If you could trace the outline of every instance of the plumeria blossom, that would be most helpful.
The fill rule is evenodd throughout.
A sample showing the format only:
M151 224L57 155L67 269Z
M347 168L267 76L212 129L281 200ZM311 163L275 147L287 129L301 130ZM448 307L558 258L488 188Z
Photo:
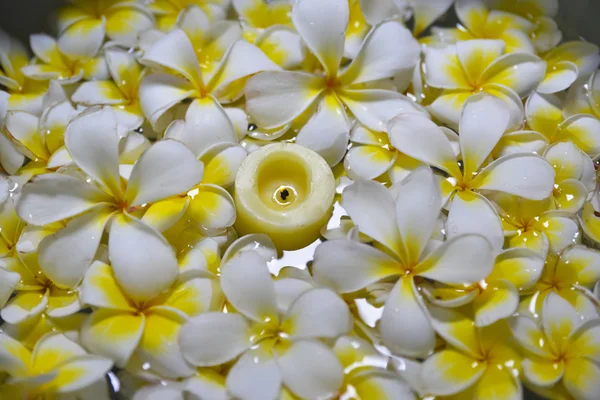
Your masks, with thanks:
M398 182L403 180L411 171L424 164L400 152L391 145L389 136L387 132L376 132L369 130L360 124L356 124L353 128L350 134L350 140L354 145L349 149L344 160L344 166L346 171L349 176L355 179L374 179L386 174L391 182ZM453 144L456 155L460 152L458 135L453 131L447 128L441 128Z
M435 337L424 302L417 288L424 278L448 284L469 284L485 278L493 268L493 250L490 242L481 235L473 234L456 236L444 243L437 246L430 243L442 205L442 198L433 174L426 166L416 170L398 185L396 198L383 185L370 181L358 181L344 189L342 204L361 232L379 242L381 250L353 240L334 240L323 243L316 249L312 272L318 282L330 286L340 293L353 293L379 281L395 282L387 298L380 323L380 330L384 344L397 354L418 357L426 356L434 347Z
M186 377L194 375L194 369L183 359L177 340L181 326L189 318L204 312L217 309L221 306L222 300L218 286L213 280L206 278L195 278L176 282L174 277L165 282L167 290L158 289L148 295L146 300L139 300L137 293L147 285L154 286L152 277L147 273L137 277L132 284L139 289L132 292L119 284L113 269L108 265L96 260L89 269L82 283L81 298L83 303L93 306L95 310L88 318L81 331L81 342L87 349L110 358L120 367L125 367L128 362L141 365L148 362L156 373L169 378Z
M98 393L98 382L102 385L105 375L112 367L113 363L108 359L100 356L88 354L83 348L60 333L51 333L41 338L32 351L7 335L0 333L0 372L8 373L9 377L4 385L12 386L14 398L50 398L64 399L89 395L93 392Z
M112 79L91 81L82 83L73 94L72 101L86 106L103 105L110 105L114 109L120 126L132 130L139 128L144 123L144 115L139 104L138 93L138 88L143 75L142 69L133 55L125 51L116 49L105 50L105 59Z
M211 20L201 7L194 5L190 5L181 11L174 28L183 30L189 38L196 53L202 73L207 74L211 74L215 72L230 46L238 40L242 38L242 30L238 23L234 21L222 20ZM156 29L151 29L144 32L140 38L140 46L144 52L148 51L160 38L164 37L167 33Z
M590 75L600 64L600 55L598 46L588 42L580 41L572 41L564 43L545 54L543 58L547 63L546 76L535 91L541 93L555 93L569 88L578 79L587 79Z
M541 274L544 267L544 258L533 250L516 248L503 251L496 258L493 270L489 276L469 286L432 285L431 287L425 286L423 291L430 302L439 306L453 308L462 306L468 303L472 304L474 322L477 327L489 326L504 318L513 315L519 306L520 295L529 291L536 283Z
M337 164L342 158L347 147L350 125L345 107L355 116L357 120L368 128L377 131L383 131L388 121L398 112L420 112L415 105L404 96L396 92L377 88L374 82L395 76L401 70L415 67L421 49L408 30L397 22L385 22L372 29L365 39L356 57L348 67L341 70L340 65L343 55L344 33L347 29L349 14L347 0L328 1L325 5L316 0L302 0L295 3L292 13L294 26L310 50L319 61L323 70L312 73L285 71L264 72L250 79L246 86L246 109L258 126L268 129L281 128L298 118L312 116L297 134L296 143L306 146L320 154L331 165Z
M196 366L211 366L223 364L239 357L229 372L226 382L228 392L233 396L248 399L278 399L282 385L301 398L323 398L335 395L343 383L343 369L334 352L318 339L334 339L348 332L351 326L351 320L346 304L330 289L311 289L298 296L284 313L279 311L275 287L263 257L254 251L240 251L221 267L221 287L228 301L237 313L206 313L193 318L182 328L179 343L187 360ZM260 379L261 385L253 384Z
M69 0L70 5L64 7L58 12L57 21L60 33L59 48L66 54L77 53L91 45L95 44L99 37L102 41L105 36L118 44L131 47L135 46L138 33L153 26L154 22L152 14L147 8L135 1L125 0Z
M373 398L386 398L417 399L411 387L394 373L386 370L388 358L378 352L372 344L366 340L355 336L342 336L336 342L333 349L344 368L344 389L341 398L355 396L362 399Z
M360 5L366 19L371 25L375 25L394 16L402 18L411 14L414 20L413 29L413 35L418 36L427 29L430 25L447 11L451 6L454 0L361 0Z
M545 52L550 50L558 45L562 38L562 33L554 19L558 13L558 0L523 0L519 1L509 0L490 0L489 2L492 8L516 14L528 19L535 24L535 28L531 35L531 39L537 52Z
M585 318L596 318L598 313L591 298L591 291L600 277L600 253L596 250L591 249L581 245L574 245L567 248L559 256L552 256L547 259L545 268L536 286L531 290L532 296L523 300L523 305L534 314L539 314L545 298L552 293L558 294L567 301Z
M487 399L492 398L519 399L523 396L521 384L518 378L519 365L521 360L516 347L512 342L505 320L484 328L477 328L471 318L461 311L435 307L431 309L433 325L436 331L447 343L445 348L426 359L422 366L421 377L424 383L424 391L431 395L442 396L461 394L466 398L474 398Z
M47 88L47 83L28 79L21 71L24 66L28 65L30 57L28 51L22 43L0 30L0 66L2 71L0 73L0 84L11 94L8 105L8 109L26 111L35 114L41 113L42 109L42 100Z
M230 143L238 143L238 137L234 126L221 105L237 101L242 95L243 85L249 76L263 70L280 68L270 60L255 46L241 40L236 42L231 46L218 67L213 74L203 75L195 52L191 42L183 31L176 29L155 43L144 55L142 63L175 72L179 75L164 73L154 73L145 77L140 85L139 97L143 111L155 130L160 131L174 118L168 110L186 99L193 99L185 114L186 125L183 134L189 137L188 146L196 155L199 148L205 149L211 145L225 142Z
M73 52L65 52L58 47L58 42L51 36L44 34L33 34L30 39L30 44L33 52L36 57L37 63L24 66L21 70L24 75L31 79L39 81L58 80L64 84L76 83L82 79L103 79L108 73L104 58L98 54L103 43L103 37L95 38L94 42L87 42L85 47L73 49Z
M183 10L189 6L199 6L211 20L222 20L226 15L230 0L143 0L155 16L158 28L166 33L171 30L176 26L177 20Z
M96 253L105 228L109 229L108 253L120 285L138 300L142 300L169 286L169 281L177 275L177 261L173 250L161 234L134 215L152 204L173 196L184 194L202 179L203 166L183 144L170 140L160 141L145 151L134 166L127 182L123 182L119 174L119 142L116 117L111 107L86 112L70 123L65 136L66 147L75 164L89 177L84 178L58 173L40 175L24 187L17 208L20 217L32 225L43 226L70 218L66 227L44 240L40 245L39 261L46 274L54 281L74 285L83 278ZM148 276L154 283L139 288L132 277L139 273ZM130 251L137 244L144 243L148 248L143 251Z
M564 113L568 116L579 114L590 114L600 119L600 70L595 70L587 80L580 80L574 83L569 90L568 93L564 108Z
M536 27L535 23L522 16L508 12L489 9L485 0L456 0L455 5L455 10L460 22L459 27L450 29L442 28L434 28L434 35L444 41L454 41L476 39L495 39L503 41L506 47L506 52L525 52L535 54L535 49L530 37Z
M551 393L555 397L585 399L596 399L600 394L600 370L598 366L600 333L599 319L583 322L571 304L556 294L552 293L548 295L544 301L541 312L541 324L525 316L518 316L510 320L510 326L514 337L525 350L525 358L522 364L525 380L544 395Z
M8 110L9 98L12 96L6 92L0 90L0 163L1 171L14 175L23 164L25 157L19 150L15 144L10 140L5 128L6 120Z
M65 101L55 102L45 109L40 117L23 111L9 111L5 120L5 128L13 143L17 145L17 149L32 162L20 169L19 174L30 175L49 172L72 162L64 145L64 133L69 122L76 116L78 112L69 101Z
M294 31L291 19L292 3L288 0L282 0L271 2L263 0L234 0L233 5L239 16L243 31L244 38L257 46L272 60L285 69L292 69L301 65L305 58L305 51L301 37ZM359 39L359 45L363 38L364 33ZM359 9L357 14L362 17Z
M437 119L453 128L457 126L463 105L470 96L483 91L505 100L511 111L511 127L522 125L522 104L520 99L530 95L544 78L546 63L534 54L518 52L505 54L506 45L503 41L482 39L461 41L455 44L429 46L425 51L426 83L435 88L443 89L441 95L427 108Z
M459 138L462 162L462 168L458 165L453 147L445 133L433 122L421 116L408 114L401 114L390 123L389 132L392 146L407 155L444 171L450 177L441 181L444 198L450 200L446 232L449 238L465 233L478 233L487 237L496 249L501 249L504 240L501 223L495 208L485 196L489 196L490 191L506 193L534 200L546 199L551 193L555 174L549 163L539 156L531 154L516 154L503 157L488 163L486 161L508 126L510 118L509 112L502 101L488 94L483 93L469 98L466 102L460 119Z
M562 108L562 104L560 100L557 96L549 94L545 95L534 93L527 100L525 108L528 127L533 130L539 132L545 136L550 144L558 142L572 142L594 160L600 155L600 120L593 116L588 114L575 114L566 118Z

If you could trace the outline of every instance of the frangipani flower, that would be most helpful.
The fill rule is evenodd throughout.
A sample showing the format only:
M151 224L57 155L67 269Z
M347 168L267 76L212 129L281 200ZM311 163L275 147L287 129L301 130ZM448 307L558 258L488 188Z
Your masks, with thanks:
M589 297L593 297L590 292L600 277L600 252L581 245L574 245L564 250L559 256L552 256L548 258L542 274L533 291L533 296L523 302L533 314L540 312L544 299L552 293L556 293L569 302L584 318L597 318L598 312Z
M119 172L119 142L116 117L112 109L108 108L88 111L71 122L65 135L66 146L74 162L89 178L85 179L58 173L40 175L24 187L17 208L20 218L33 225L42 226L59 221L70 219L66 227L44 240L40 245L39 262L47 276L54 281L73 286L83 278L96 253L105 228L109 229L108 252L119 284L135 299L142 301L169 287L170 283L177 275L177 261L173 250L161 234L153 228L132 215L147 206L167 198L185 193L202 179L203 166L183 144L171 140L159 141L143 153L135 165L126 184L121 179ZM137 273L150 278L145 286L137 286ZM141 245L145 246L143 250L135 250Z
M44 110L41 117L22 111L10 111L6 117L6 131L19 150L32 161L19 170L20 175L34 175L40 173L45 173L71 163L71 159L64 145L64 133L70 120L77 115L77 111L68 100L54 103Z
M414 20L413 31L414 36L418 36L424 31L436 20L444 14L449 9L454 0L360 0L360 5L366 19L371 25L375 25L385 20L395 17L399 17L403 18L411 12Z
M580 41L573 41L564 43L544 54L543 58L547 63L546 76L536 90L539 93L555 93L569 88L576 80L587 78L600 64L600 55L598 46L588 42Z
M293 69L301 65L305 57L304 45L301 38L293 28L291 18L292 2L288 0L281 0L269 2L264 0L234 0L233 5L239 16L243 31L244 38L258 47L272 60L284 69ZM363 38L364 34L359 40L359 45ZM359 8L358 13L362 16Z
M558 0L490 0L492 8L516 14L528 19L532 21L535 25L535 29L530 36L535 48L539 52L546 52L557 46L562 38L562 34L556 22L553 18L557 16L558 12Z
M521 399L523 394L518 376L520 357L511 339L506 322L502 321L484 328L476 328L472 319L462 311L433 307L431 311L433 325L436 331L447 343L446 348L430 356L422 365L421 375L426 393L437 396L461 395L467 398L489 399L493 398L514 399Z
M600 155L600 120L593 116L588 114L577 114L569 117L565 117L562 109L560 100L554 95L548 94L544 95L533 93L527 100L525 108L528 127L533 130L539 132L545 136L550 144L558 142L573 142L576 146L587 154L590 158L595 159Z
M177 104L186 99L193 99L186 112L184 135L189 136L188 147L197 155L199 148L206 149L211 145L224 142L237 144L238 136L231 121L221 105L238 100L242 95L243 86L247 77L260 71L279 68L256 47L242 40L237 41L232 45L214 73L203 76L193 45L183 31L176 29L157 41L143 56L142 63L170 71L170 73L154 73L146 76L142 81L139 94L140 102L146 116L156 131L161 131L172 118L168 111Z
M82 396L86 397L84 391L100 381L104 380L105 375L112 367L113 363L109 359L95 355L87 354L83 348L60 333L51 333L40 338L32 352L16 340L0 332L0 372L6 372L10 377L5 384L12 385L20 398L55 398L59 399Z
M388 398L411 399L416 399L411 387L394 373L387 370L388 358L379 353L371 343L364 339L354 336L342 336L336 342L333 349L344 368L344 388L342 398L354 396L361 399L377 398L382 399Z
M129 286L139 289L131 292L118 283L113 269L108 265L96 260L89 269L83 281L81 289L81 302L96 308L81 329L81 342L87 349L110 358L121 368L125 367L132 357L139 365L148 362L156 373L169 378L187 377L194 374L194 369L183 359L177 340L181 326L188 318L207 311L221 308L222 298L216 281L206 278L195 278L175 282L175 278L165 282L168 289L164 291L160 288L152 293L148 292L147 300L139 300L138 294L147 285L155 286L152 278L147 272L137 276Z
M425 54L426 83L435 88L444 89L442 93L427 109L443 123L455 128L458 124L462 108L468 98L479 92L487 92L506 101L511 111L511 127L522 125L522 104L520 99L530 95L544 78L546 63L536 55L518 52L505 54L505 43L499 40L466 40L450 45L434 45L427 48Z
M60 36L58 45L61 51L67 54L76 54L91 45L96 43L99 39L103 41L105 36L120 45L134 47L139 33L152 27L154 23L153 17L149 10L138 2L129 0L69 0L70 5L64 7L59 10L57 19Z
M491 274L480 281L470 286L458 286L438 285L430 287L424 286L424 293L431 303L444 307L456 308L471 302L474 316L474 322L477 327L488 326L515 313L519 305L520 294L532 288L536 283L541 274L544 267L544 258L533 250L517 248L503 251L497 257Z
M376 132L369 130L360 124L356 124L350 134L350 140L354 145L349 149L344 160L344 166L348 176L354 179L373 179L387 176L391 182L399 182L405 178L409 173L424 163L422 163L400 152L391 145L389 136L387 132ZM460 153L458 135L453 131L447 128L442 127L442 129L449 139L454 145L456 154Z
M35 34L30 36L30 43L32 50L36 57L38 63L25 66L21 69L22 73L27 77L31 79L40 81L57 80L64 84L69 84L77 82L84 78L87 80L94 79L104 79L108 74L104 58L98 55L103 42L103 37L97 37L94 43L90 41L86 43L85 47L73 49L73 53L67 53L59 49L58 45L56 40L50 36L45 34Z
M128 130L134 130L140 127L144 121L144 115L139 104L138 93L138 87L143 76L142 69L133 54L119 49L107 49L105 53L106 63L112 80L96 80L82 83L72 95L73 102L87 106L102 105L110 105L115 110L119 125Z
M35 114L41 113L42 109L42 99L48 86L46 82L39 82L28 78L20 71L24 66L28 65L30 57L28 51L22 43L0 30L0 84L11 94L8 105L8 109L26 111Z
M600 368L597 363L600 358L600 320L596 319L584 323L573 307L566 300L553 293L548 295L544 301L541 312L541 325L526 316L519 316L509 320L513 336L525 350L526 356L522 364L525 380L535 389L545 395L549 393L561 398L571 398L590 400L600 397Z
M537 252L544 257L550 254L556 254L568 246L580 240L579 228L574 213L565 211L556 210L556 206L550 198L540 201L533 201L506 194L494 194L490 198L497 206L502 222L502 226L507 240L506 243L508 247L525 247Z
M383 131L388 121L399 112L421 112L408 98L397 92L378 88L374 82L392 77L403 69L414 68L420 53L420 47L409 31L397 22L385 22L372 29L365 39L356 57L348 67L341 71L340 66L343 55L344 34L347 30L349 15L348 0L332 0L324 3L319 0L300 0L295 3L292 13L294 26L323 69L314 73L290 71L277 71L261 73L250 79L246 86L246 109L258 126L267 129L282 128L299 117L306 118L315 113L300 130L295 142L318 152L331 166L337 164L342 158L347 148L350 125L345 107L367 128L377 131Z
M502 101L488 94L482 93L469 98L465 103L460 121L459 139L461 151L462 167L458 165L453 147L446 134L434 123L420 115L401 114L390 123L389 133L392 146L408 156L440 169L450 176L445 181L441 181L444 197L450 200L446 232L449 238L465 233L478 233L487 237L496 249L501 250L504 239L500 220L494 206L486 198L491 191L501 192L536 200L546 199L551 193L554 177L554 171L547 161L537 155L529 154L518 154L502 157L487 164L488 157L508 127L510 117L508 110Z
M483 236L474 234L456 236L437 247L429 243L441 211L442 201L438 186L430 169L424 166L416 170L397 186L397 199L393 197L391 192L380 184L372 181L358 181L346 188L343 194L342 205L362 233L379 242L379 246L374 247L352 240L333 240L320 244L316 251L312 271L316 280L335 289L339 293L353 293L380 281L395 283L385 303L380 328L383 342L393 353L415 357L423 357L434 349L435 336L425 304L417 288L424 278L450 284L469 284L485 278L492 269L494 256L491 244Z
M226 383L229 394L239 398L252 399L279 399L282 384L299 398L324 398L336 395L343 382L343 369L334 352L318 339L334 339L348 332L351 327L350 315L344 301L329 289L312 289L304 292L293 301L284 314L280 312L276 298L276 288L268 271L264 257L253 251L241 251L231 258L221 268L221 287L228 301L237 313L206 313L193 318L185 324L181 331L179 344L187 361L198 366L215 366L231 361L240 356L229 372Z
M144 0L148 7L154 14L156 18L158 28L163 31L167 32L173 29L181 12L188 6L199 6L211 20L217 20L224 19L226 15L230 0Z
M508 12L489 9L485 0L457 0L455 4L455 10L460 22L459 27L450 29L434 28L434 34L443 40L451 40L456 41L478 39L497 39L503 41L506 47L506 52L525 52L535 54L535 49L530 37L537 25L522 16Z
M566 117L578 114L590 114L600 119L600 70L595 70L588 80L581 80L574 83L569 90L565 103L564 112Z

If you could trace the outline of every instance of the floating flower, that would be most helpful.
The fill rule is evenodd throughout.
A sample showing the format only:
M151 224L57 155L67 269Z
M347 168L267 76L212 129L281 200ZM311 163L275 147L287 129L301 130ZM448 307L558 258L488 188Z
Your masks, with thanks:
M349 176L355 179L374 179L380 177L383 179L388 178L392 182L398 182L403 180L411 171L424 164L400 152L391 145L389 136L387 132L376 132L369 130L360 124L356 124L350 134L350 140L354 145L349 149L344 160L344 166L346 171ZM447 128L441 128L447 136L450 141L455 145L455 150L458 156L459 150L459 142L458 137L455 132Z
M494 7L500 10L510 12L521 16L530 20L535 24L535 28L530 37L535 47L538 52L546 52L556 47L563 37L554 18L558 15L558 0L524 0L519 1L511 0L492 0Z
M533 130L539 132L545 136L550 144L558 142L572 142L594 160L600 155L600 120L588 114L577 114L569 117L565 117L560 100L554 95L548 94L544 95L533 93L527 100L525 108L528 127Z
M49 35L43 34L33 34L30 39L32 50L36 57L38 63L25 66L21 69L22 73L28 78L39 81L58 80L63 84L68 84L77 82L83 79L102 79L108 74L104 58L98 55L103 43L103 37L96 37L94 42L91 41L87 42L85 47L73 49L75 51L67 53L59 49L57 41Z
M590 292L595 284L600 278L600 252L581 245L574 245L564 250L560 255L548 257L542 274L532 293L532 297L525 299L524 303L533 314L539 313L545 298L552 293L556 293L569 302L584 318L597 318L598 312L589 298L593 297Z
M181 12L188 6L198 6L213 20L222 20L226 15L230 0L143 0L147 4L149 8L154 14L156 18L158 28L163 31L167 32L174 28Z
M461 116L459 138L462 162L459 168L452 145L442 130L435 124L422 116L406 114L400 115L390 123L389 133L392 145L404 154L440 169L450 176L441 184L444 197L450 200L446 232L449 238L465 233L478 233L487 237L496 249L502 249L504 238L498 212L485 196L489 196L490 191L507 193L534 200L542 200L550 195L554 181L554 172L546 160L534 154L515 154L497 159L488 164L486 160L508 127L510 115L508 110L502 101L488 94L482 93L467 99Z
M355 396L362 399L367 398L376 392L379 396L410 398L415 398L411 387L394 373L386 370L388 358L379 353L371 343L361 338L353 336L343 336L338 339L334 346L334 351L344 367L344 394L348 396Z
M514 337L525 350L526 356L522 364L525 379L537 391L544 395L551 393L563 397L572 397L580 399L594 399L600 396L600 369L597 364L599 355L600 328L598 319L584 323L573 307L566 300L555 294L549 294L544 301L541 313L541 327L533 320L525 316L518 316L510 320L510 326Z
M143 76L142 70L135 57L130 53L116 49L110 49L105 52L106 61L112 80L96 80L82 83L72 95L73 102L87 106L102 105L110 105L114 109L120 126L130 130L134 130L140 127L144 121L144 116L139 104L138 93L138 87Z
M0 82L5 89L11 94L8 105L8 109L26 111L35 114L41 113L42 109L42 99L47 89L48 85L44 82L35 81L26 77L21 71L24 66L28 65L30 57L28 51L22 43L0 30L0 65L2 70L0 73Z
M36 344L35 348L31 351L15 340L0 332L0 345L2 349L0 353L0 371L8 374L10 378L4 385L12 386L12 393L20 398L46 398L46 396L84 396L92 394L98 395L97 384L105 379L105 374L111 369L113 364L110 360L100 356L87 354L81 346L59 333L50 333L39 340Z
M494 203L498 205L503 227L507 240L507 247L525 247L537 252L543 256L560 252L566 247L580 240L579 228L574 213L557 210L551 199L539 201L528 200L509 195L499 194L490 197Z
M418 36L423 32L436 20L440 17L451 7L453 0L361 0L360 5L367 20L371 25L375 25L394 16L399 17L404 17L411 13L414 20L413 31L414 36Z
M350 314L344 302L329 289L311 289L297 297L283 315L278 308L275 286L267 269L265 259L258 253L251 251L241 251L221 267L221 287L227 300L238 313L206 313L193 318L181 329L180 343L185 359L196 366L211 366L223 364L240 356L229 372L226 382L228 392L236 397L264 399L278 398L282 384L297 396L304 398L315 398L328 397L336 394L343 382L343 369L332 350L317 339L334 339L349 331L351 326ZM261 385L253 384L260 379Z
M600 56L598 46L588 42L580 41L573 41L564 43L544 54L543 58L547 63L546 76L536 90L539 93L555 93L569 88L576 80L587 78L600 64Z
M120 285L138 300L146 299L169 286L169 281L177 276L177 262L172 248L160 233L134 216L136 212L153 203L185 193L202 179L203 166L183 144L171 140L159 141L145 151L134 166L128 181L124 184L119 174L119 142L116 117L111 108L88 111L70 123L65 136L66 146L74 162L89 178L85 179L58 173L40 175L24 187L17 208L19 216L33 225L42 226L71 218L66 227L42 241L39 261L46 274L53 280L65 284L75 285L83 278L96 253L105 228L109 227L108 253ZM141 288L132 277L137 273L148 276L152 282ZM131 250L142 243L146 246L144 251Z
M147 362L156 373L169 378L186 377L193 375L195 370L183 359L177 341L181 326L188 318L220 307L222 302L218 282L205 278L194 278L184 281L175 281L175 277L163 283L168 289L164 291L160 288L152 293L148 292L145 300L139 300L138 292L147 291L144 286L149 285L154 287L153 278L146 273L135 278L129 287L139 288L132 292L119 284L113 269L108 265L96 260L89 269L83 281L81 289L81 299L83 303L95 307L95 311L89 316L81 331L81 343L96 354L101 354L115 361L116 365L123 369L132 358L141 365Z
M189 137L186 142L191 150L196 154L212 145L224 142L237 143L239 138L231 121L221 105L237 101L243 94L243 86L249 76L263 70L279 68L255 46L241 40L234 43L229 49L219 67L214 73L204 77L191 42L184 32L177 29L156 42L144 55L142 63L173 71L178 74L154 73L146 76L141 83L139 95L142 108L146 116L156 131L161 131L174 118L167 112L175 105L186 99L193 99L185 114L186 125L183 134Z
M442 199L434 177L429 168L420 167L399 184L395 200L390 191L378 183L370 181L359 181L344 189L342 205L362 233L380 243L381 250L353 240L336 240L324 242L316 250L312 271L317 281L330 286L340 293L352 293L382 280L396 282L387 298L380 323L380 330L383 342L393 353L415 357L423 357L433 350L435 337L424 302L417 288L424 278L450 284L469 284L485 278L493 267L493 250L487 239L480 235L473 234L456 236L437 247L429 243L442 206Z
M526 18L519 15L508 12L490 9L486 6L486 0L457 0L455 4L455 10L460 22L459 27L450 29L442 28L434 28L434 35L445 41L455 41L477 39L493 39L502 40L506 46L506 52L525 52L535 54L535 49L530 36L536 28L535 24Z
M518 306L521 293L525 293L535 285L544 267L544 258L534 251L527 249L509 249L500 253L497 257L491 274L475 284L468 286L458 286L438 285L430 287L424 286L424 292L431 303L444 307L457 307L468 303L472 304L475 326L480 327L491 325L514 314Z
M546 63L536 55L518 52L505 54L505 43L499 40L466 40L450 45L429 46L425 53L426 83L435 88L444 89L440 96L427 108L437 119L453 128L457 127L463 105L470 96L483 91L505 100L511 110L511 127L522 125L522 107L520 99L530 95L544 78Z
M424 383L424 392L437 396L445 396L460 394L468 398L476 398L487 399L496 396L504 398L522 398L522 387L518 378L520 358L515 345L513 344L505 320L484 328L476 328L473 320L460 311L435 307L431 309L433 325L436 331L447 343L445 348L426 359L422 366L421 377Z
M32 161L18 171L19 174L29 176L48 172L71 163L71 159L64 145L64 133L70 120L77 115L77 111L68 100L55 103L44 109L41 117L22 111L9 111L5 120L7 132L19 151Z
M97 42L99 37L102 41L105 36L120 45L131 47L135 46L138 34L144 30L152 27L154 23L153 17L149 10L138 2L129 0L69 0L70 5L64 7L58 11L57 22L61 36L58 45L60 50L67 54L76 53Z
M350 126L345 107L364 125L371 130L383 131L388 121L398 112L420 112L406 97L394 91L377 88L374 82L392 77L401 70L415 67L421 49L408 30L396 22L386 22L371 30L353 62L343 71L339 68L343 55L344 34L347 29L349 14L347 0L334 0L324 4L317 0L303 0L296 2L292 12L294 26L323 69L314 73L279 71L261 73L250 79L246 86L246 109L259 127L270 129L282 128L300 116L307 119L309 115L314 114L300 130L295 142L318 152L331 166L337 164L342 158L346 150ZM379 55L386 54L385 60Z
M600 119L600 73L598 69L592 73L588 80L582 80L575 82L570 88L565 103L564 112L566 117L578 114L590 114Z

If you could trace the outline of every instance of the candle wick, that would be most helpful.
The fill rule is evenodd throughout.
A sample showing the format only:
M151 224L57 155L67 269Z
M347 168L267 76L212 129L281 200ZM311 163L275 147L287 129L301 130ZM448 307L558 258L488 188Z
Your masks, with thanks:
M287 189L285 189L280 193L281 198L285 201L286 199L289 195L289 193Z

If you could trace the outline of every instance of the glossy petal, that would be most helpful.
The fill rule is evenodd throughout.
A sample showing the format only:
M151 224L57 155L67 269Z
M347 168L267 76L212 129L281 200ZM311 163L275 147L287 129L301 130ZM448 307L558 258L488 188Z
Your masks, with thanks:
M245 87L246 103L246 110L259 126L268 129L280 127L292 121L304 112L317 98L324 88L322 79L314 75L301 72L283 71L269 71L260 73L249 79Z
M474 300L473 305L475 309L475 321L478 326L488 326L501 319L506 318L513 314L517 309L519 302L519 293L513 284L507 281L500 280L489 284L484 292Z
M335 355L330 349L320 342L314 341L300 341L295 343L281 355L278 356L276 361L282 377L283 382L293 393L304 398L327 398L337 393L343 382L343 372L342 367Z
M135 311L130 300L117 283L112 267L100 261L95 261L90 267L80 287L80 299L83 304L93 306L104 309L108 309L126 311Z
M550 360L553 356L548 341L547 341L541 328L533 319L527 316L517 316L508 319L509 325L512 333L517 342L527 350L540 357Z
M435 342L435 335L424 303L416 289L413 278L409 276L401 278L391 291L385 305L380 324L380 331L383 342L394 354L405 355L412 357L424 357L433 349ZM408 325L406 321L412 321Z
M562 351L566 343L568 338L571 334L581 323L581 321L574 308L564 299L551 291L544 301L542 308L542 322L543 330L550 342L550 346L556 351Z
M170 286L177 277L177 262L174 251L163 236L155 230L137 219L127 215L122 214L114 217L111 223L109 235L109 257L112 263L116 279L130 298L140 301L151 299ZM137 246L143 246L143 251L131 251Z
M106 22L104 18L101 19L85 19L75 23L69 27L66 31L61 34L58 40L58 47L61 53L75 59L88 59L96 55L100 48L103 42L105 33Z
M281 373L279 368L274 359L269 357L264 359L258 357L254 357L250 351L242 355L229 372L226 379L227 387L229 393L238 398L250 400L256 400L277 399L280 394L281 386Z
M423 364L421 375L424 382L425 390L429 393L437 395L449 395L461 392L474 384L483 374L485 370L485 365L476 361L469 357L455 350L442 350L427 359Z
M277 319L277 311L275 297L275 291L271 277L266 265L266 261L258 254L251 251L245 251L237 254L221 267L221 287L228 301L240 312L258 322L262 322ZM253 282L249 286L248 282Z
M348 2L341 0L333 0L325 4L317 0L300 0L294 6L292 12L292 18L295 28L301 36L312 53L317 57L329 75L330 76L336 76L343 55L344 45L344 35L348 24L349 12Z
M298 134L296 139L296 143L307 147L321 155L330 166L334 166L342 159L346 152L348 143L350 127L350 123L342 106L336 98L332 96L326 96L320 103L317 111L309 121L302 128Z
M179 337L179 344L187 361L197 366L209 366L218 365L233 359L247 349L250 345L248 334L249 325L244 317L238 314L207 313L192 318L182 327Z
M72 289L82 280L88 268L94 259L106 225L113 211L106 208L99 208L72 220L62 229L56 233L45 238L40 244L38 258L41 271L59 287L65 289Z
M543 80L546 69L546 63L537 56L531 54L517 52L519 53L509 53L495 60L485 71L482 78L486 84L497 84L506 86L514 90L519 96L524 97L529 95L539 84Z
M591 361L586 359L575 359L568 360L565 366L565 371L563 379L563 384L569 393L576 398L585 399L594 399L600 396L600 368L597 363Z
M511 194L533 200L542 200L548 197L552 191L555 173L549 163L539 156L518 154L511 156L506 156L491 163L472 181L472 185L480 190L494 190Z
M191 195L192 199L188 211L188 215L201 227L205 229L223 229L233 225L236 219L236 215L234 202L230 194L224 189L215 185L201 185L197 194Z
M143 153L135 165L128 181L125 197L129 206L138 206L160 200L186 192L202 180L203 166L186 146L179 142L171 140L163 140L155 144Z
M98 189L93 185L81 179L66 175L56 174L47 174L37 176L23 188L17 207L17 212L23 220L34 225L42 226L69 218L82 213L93 208L99 204L112 201L112 197Z
M396 154L380 146L363 145L365 146L355 146L348 150L344 160L344 164L347 174L354 179L366 179L371 180L380 176L389 170L396 160Z

